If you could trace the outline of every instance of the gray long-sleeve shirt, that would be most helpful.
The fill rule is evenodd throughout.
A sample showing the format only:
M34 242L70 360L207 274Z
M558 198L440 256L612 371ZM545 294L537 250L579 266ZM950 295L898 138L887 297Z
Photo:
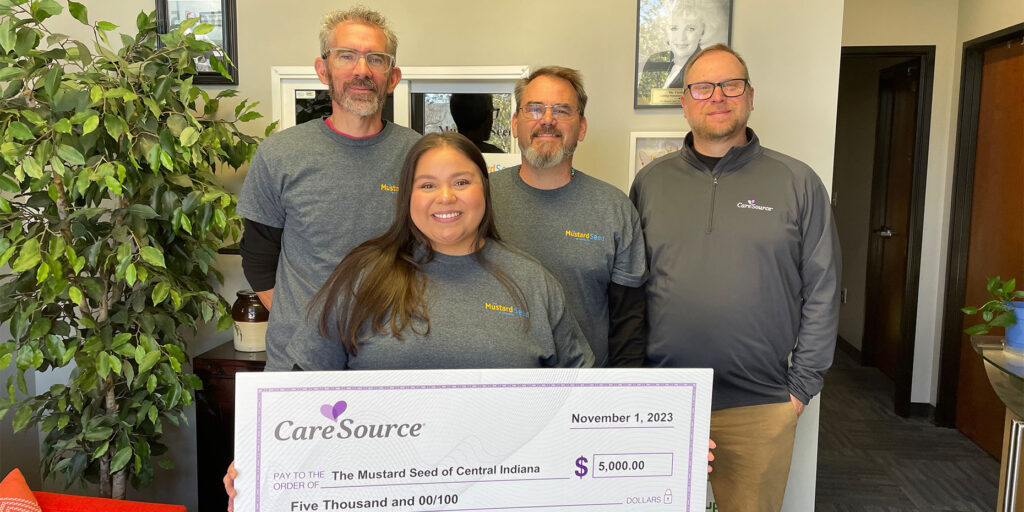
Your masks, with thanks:
M822 389L823 375L832 363L838 324L840 260L838 239L827 192L819 177L804 163L761 146L754 132L748 129L748 144L733 148L710 170L695 155L691 134L682 150L657 159L639 172L630 194L640 214L645 236L650 275L647 286L649 338L646 364L650 366L685 367L712 367L714 372L713 410L788 401L790 393L805 403Z

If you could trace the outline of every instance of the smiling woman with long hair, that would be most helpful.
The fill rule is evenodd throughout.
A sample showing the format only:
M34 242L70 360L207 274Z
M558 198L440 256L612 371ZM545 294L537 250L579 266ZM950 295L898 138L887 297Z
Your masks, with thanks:
M592 365L593 356L575 320L566 309L564 294L556 279L532 258L503 244L495 230L485 163L478 149L465 137L453 132L426 135L410 149L401 173L394 222L385 233L354 248L336 268L309 306L322 335L340 340L348 356L346 369L383 369L537 367L546 366L575 367Z

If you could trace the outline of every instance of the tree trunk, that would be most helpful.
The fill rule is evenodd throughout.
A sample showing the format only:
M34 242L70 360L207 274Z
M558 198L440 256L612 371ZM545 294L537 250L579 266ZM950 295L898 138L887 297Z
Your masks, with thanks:
M101 458L99 475L100 485L99 497L125 500L127 470L123 469L112 476L110 470L110 466L112 454L117 452L112 443L110 447L107 451ZM109 414L116 414L119 409L116 402L113 379L109 376L103 384L104 404L105 408Z
M113 475L112 480L113 491L112 498L122 500L126 499L126 488L128 471L127 467Z

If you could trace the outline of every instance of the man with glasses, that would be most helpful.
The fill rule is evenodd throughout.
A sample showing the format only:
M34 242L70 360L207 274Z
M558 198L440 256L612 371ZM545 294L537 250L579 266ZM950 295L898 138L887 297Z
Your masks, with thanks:
M642 285L646 278L643 239L638 214L624 193L616 188L573 168L572 157L577 145L586 135L587 121L584 115L587 99L580 74L573 69L552 66L539 69L516 83L514 90L516 108L511 127L522 153L521 165L491 173L490 184L497 227L503 239L536 258L559 279L565 290L569 308L580 324L595 355L595 366L639 366L643 360L643 317L622 307L643 299Z
M838 239L827 192L818 176L804 163L763 147L747 122L753 107L754 90L744 61L726 45L714 45L699 52L684 70L686 86L680 103L691 128L682 150L656 159L638 173L630 194L641 216L652 275L647 284L648 339L646 365L657 367L713 367L715 372L710 436L718 443L711 482L716 501L722 511L779 511L787 483L797 419L807 402L822 389L823 375L831 364L837 333L840 271Z
M307 318L308 302L350 249L382 232L391 224L398 177L406 152L420 136L413 130L382 120L382 106L401 78L401 70L394 65L398 39L381 14L361 6L325 15L319 38L321 54L315 61L316 74L327 87L332 105L332 115L292 127L268 137L259 147L248 170L239 201L238 213L246 219L241 248L245 275L271 313L267 333L267 370L343 370L347 359L340 344L320 337Z

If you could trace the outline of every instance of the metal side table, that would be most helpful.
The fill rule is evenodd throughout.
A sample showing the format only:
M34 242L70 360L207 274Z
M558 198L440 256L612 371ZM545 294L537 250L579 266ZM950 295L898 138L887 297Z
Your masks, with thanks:
M1024 355L1005 350L1002 337L977 335L971 337L972 348L983 358L986 372L991 385L1000 399L1007 406L1006 427L1001 465L1000 497L998 511L1003 512L1012 512L1017 510L1017 500L1018 484L1021 477L1021 449L1024 442L1024 368Z

